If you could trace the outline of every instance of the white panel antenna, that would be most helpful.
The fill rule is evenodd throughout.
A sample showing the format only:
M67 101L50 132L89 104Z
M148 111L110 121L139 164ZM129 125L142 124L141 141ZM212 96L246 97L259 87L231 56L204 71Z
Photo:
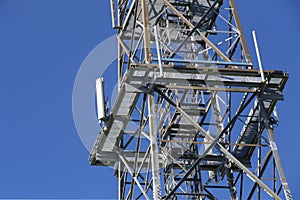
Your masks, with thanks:
M106 116L105 96L104 91L104 81L103 77L96 79L96 100L97 110L98 120L100 124L101 122L101 121L105 120Z

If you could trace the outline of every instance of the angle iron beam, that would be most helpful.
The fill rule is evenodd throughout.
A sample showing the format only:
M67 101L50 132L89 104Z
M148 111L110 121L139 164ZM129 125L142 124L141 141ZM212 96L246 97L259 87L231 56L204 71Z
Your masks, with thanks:
M213 80L195 79L186 79L182 78L182 79L174 77L175 78L156 78L156 83L174 83L190 85L190 84L195 85L207 84L208 85L223 86L242 87L254 87L256 88L261 86L261 83L259 82L246 82L238 81L232 82L234 81L217 80ZM136 81L150 82L152 78L150 77L141 77L135 76L137 77L131 77L130 80L131 81L135 82ZM271 88L278 88L279 85L277 84L268 84L268 87Z
M253 65L248 63L242 62L238 62L226 61L222 61L204 60L191 60L185 59L167 58L163 58L161 59L163 62L167 62L184 63L195 63L199 64L216 65L234 66L251 66ZM155 58L153 58L153 60L158 60Z
M138 8L139 1L138 0L135 4L134 20L133 21L133 30L132 30L130 43L129 56L130 59L128 61L128 66L132 65L131 64L130 61L133 60L134 60L135 54L133 54L133 52L134 38L136 30L136 26L138 14L137 12ZM142 33L141 36L142 38Z
M152 173L153 185L153 198L156 200L161 198L160 171L158 154L159 154L157 139L156 122L155 115L154 110L155 112L154 103L154 95L151 91L148 95L148 109L149 121L149 125L150 139L151 139L150 143L151 149L150 148L151 160Z
M213 73L222 75L233 76L242 76L257 77L261 77L260 75L260 71L257 69L253 69L231 68L220 68L208 66L194 66L190 65L182 66L172 64L168 63L170 64L162 64L164 72L170 72L170 70L176 70L180 72L189 73L193 73L209 74ZM289 76L287 72L279 70L264 70L264 74L269 78L277 78L288 79ZM158 65L156 64L151 63L147 64L139 63L132 64L132 66L136 70L143 70L157 68L158 70Z
M150 37L149 21L148 6L148 2L147 4L146 0L141 0L142 2L142 17L143 21L144 37L144 43L145 59L146 63L150 63L151 58L151 54Z
M242 47L243 48L245 53L246 61L252 64L252 63L249 51L244 35L241 24L236 7L235 2L234 0L230 0L230 4L232 9L233 9L233 14L236 24L237 27L240 33L240 35Z

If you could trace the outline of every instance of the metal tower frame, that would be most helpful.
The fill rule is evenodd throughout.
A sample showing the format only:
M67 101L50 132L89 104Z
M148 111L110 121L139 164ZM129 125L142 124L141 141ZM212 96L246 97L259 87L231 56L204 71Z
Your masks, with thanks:
M271 197L275 199L293 199L283 170L275 140L274 129L278 123L276 107L277 101L283 100L283 90L289 75L284 71L266 70L253 66L239 19L234 0L111 0L112 25L118 30L118 97L99 134L90 155L90 165L112 166L119 183L119 199L245 199Z

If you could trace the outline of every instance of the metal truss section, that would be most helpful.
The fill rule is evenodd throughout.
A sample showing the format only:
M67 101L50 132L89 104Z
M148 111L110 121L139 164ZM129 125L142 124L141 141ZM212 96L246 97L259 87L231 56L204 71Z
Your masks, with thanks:
M257 198L292 199L276 145L274 130L278 123L276 107L277 102L283 100L283 90L288 79L288 74L282 71L268 70L262 71L257 67L253 66L242 30L237 11L233 0L123 0L111 1L113 27L118 29L119 54L118 59L118 75L119 93L114 105L96 140L90 155L91 165L112 167L119 183L119 199L232 199Z

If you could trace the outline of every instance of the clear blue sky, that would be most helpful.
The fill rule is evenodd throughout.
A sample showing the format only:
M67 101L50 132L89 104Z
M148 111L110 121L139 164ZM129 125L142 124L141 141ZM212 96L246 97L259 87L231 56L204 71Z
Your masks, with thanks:
M0 198L117 198L117 183L111 169L90 167L88 161L88 152L82 144L77 134L72 117L72 91L76 73L85 57L95 46L108 37L116 33L111 29L109 0L0 0L0 89L1 93L0 102L0 125L1 129L0 150ZM258 36L263 62L266 69L280 69L290 72L290 77L285 92L285 102L279 102L280 127L276 129L276 136L284 168L295 199L300 198L299 182L300 178L299 168L300 164L300 143L299 126L300 120L299 95L300 68L299 64L300 50L299 34L300 30L300 3L295 0L285 1L276 0L268 1L262 1L256 0L246 1L236 0L245 34L250 47L253 59L255 59L251 36L251 30L256 29Z

